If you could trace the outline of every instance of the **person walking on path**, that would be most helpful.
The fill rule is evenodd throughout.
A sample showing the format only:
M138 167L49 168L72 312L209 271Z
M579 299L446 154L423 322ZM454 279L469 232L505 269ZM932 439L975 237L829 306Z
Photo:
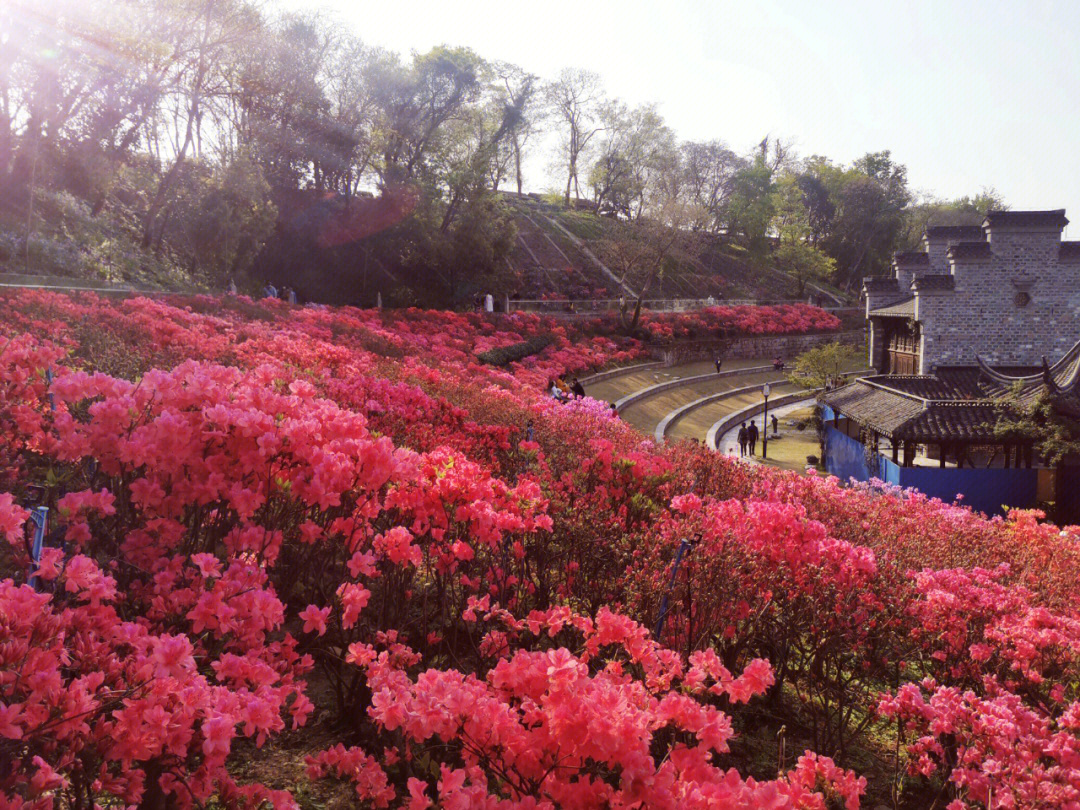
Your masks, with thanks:
M715 364L716 372L719 375L721 371L722 361L721 356L717 355L714 360Z
M748 433L745 421L741 426L738 432L737 437L739 448L739 453L740 457L746 456L748 437Z
M756 453L756 444L759 437L759 430L756 424L752 419L747 430L747 436L749 448L749 455L753 457Z

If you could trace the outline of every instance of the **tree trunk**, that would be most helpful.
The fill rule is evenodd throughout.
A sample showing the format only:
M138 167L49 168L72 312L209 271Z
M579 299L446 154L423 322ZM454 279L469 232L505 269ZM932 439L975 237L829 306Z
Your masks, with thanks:
M199 103L199 96L196 92L193 98L188 118L184 142L173 163L160 182L154 198L144 218L143 228L142 247L147 250L154 242L155 236L155 225L159 215L166 203L180 169L185 162L187 153L193 141L194 131L195 113ZM163 235L163 226L160 231Z
M515 136L514 143L514 151L515 167L517 190L518 195L522 196L523 186L522 165L521 148L517 138Z

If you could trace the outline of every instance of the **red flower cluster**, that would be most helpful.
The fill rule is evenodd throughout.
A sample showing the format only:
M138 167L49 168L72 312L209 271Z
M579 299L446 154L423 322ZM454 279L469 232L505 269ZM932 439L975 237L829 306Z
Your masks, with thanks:
M26 292L8 298L0 346L0 634L0 809L135 805L296 806L287 784L239 784L231 765L271 737L305 727L318 699L327 727L347 728L348 743L309 752L308 779L346 781L362 802L378 807L592 808L605 806L832 808L897 791L916 807L945 795L955 806L1075 806L1080 778L1080 598L1075 587L1080 540L1024 513L993 521L918 496L751 468L688 445L656 447L591 401L559 406L541 392L544 379L636 357L639 345L540 317L290 308L277 302L193 298L182 304ZM545 351L503 370L480 365L475 353L543 334L555 339ZM50 510L51 532L39 561L31 562L27 506L33 494ZM790 735L767 767L753 751ZM861 753L891 739L886 766Z
M787 304L768 306L737 305L733 306L717 306L686 312L670 313L643 311L641 325L652 340L663 343L675 340L717 338L738 336L796 334L837 331L843 326L840 319L818 307L805 304ZM594 332L604 334L617 334L619 327L618 315L614 313L609 313L590 321L588 328Z

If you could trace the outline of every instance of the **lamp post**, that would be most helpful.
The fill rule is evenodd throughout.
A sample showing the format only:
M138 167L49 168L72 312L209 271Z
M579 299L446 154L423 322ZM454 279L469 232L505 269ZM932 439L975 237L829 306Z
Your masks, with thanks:
M762 436L763 437L762 446L762 458L767 459L768 427L768 400L771 390L770 384L767 382L762 386L762 391L764 398L764 410Z

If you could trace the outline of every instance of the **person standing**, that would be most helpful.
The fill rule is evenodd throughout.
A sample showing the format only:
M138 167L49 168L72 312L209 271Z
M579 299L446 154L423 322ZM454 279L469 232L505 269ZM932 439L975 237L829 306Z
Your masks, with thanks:
M492 294L488 293L484 299L484 309L486 313L493 313L494 303L494 299Z
M778 436L778 419L774 413L771 417L771 423L774 436Z
M722 363L722 359L718 354L714 360L716 372L718 375L721 371Z
M739 453L740 457L746 456L748 437L748 433L745 421L741 426L738 432L737 437L739 448Z
M228 294L234 296L238 294L238 289L234 278L230 276L228 283Z
M571 390L574 395L581 398L585 398L585 390L582 384L579 379L575 377L571 386Z
M759 437L759 430L754 420L751 420L750 424L747 430L747 437L750 456L755 456L756 452L756 444Z
M616 403L612 402L610 405L610 414L612 418L619 418L619 415Z

